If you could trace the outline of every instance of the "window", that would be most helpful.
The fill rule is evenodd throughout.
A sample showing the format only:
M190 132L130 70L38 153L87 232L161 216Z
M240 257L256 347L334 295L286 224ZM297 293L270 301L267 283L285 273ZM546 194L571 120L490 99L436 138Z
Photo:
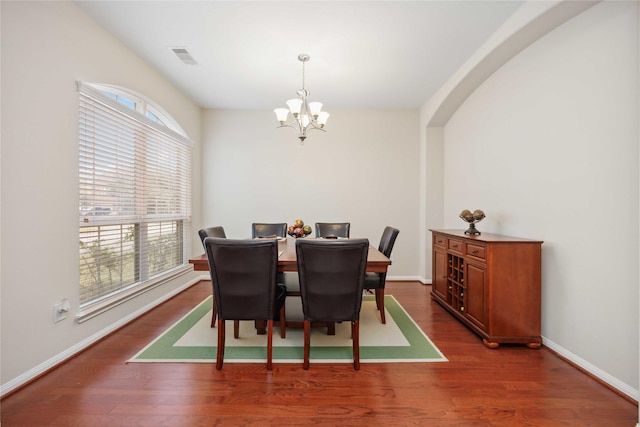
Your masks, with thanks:
M141 96L119 88L79 83L79 230L80 298L81 312L77 320L82 321L84 313L100 312L174 276L188 271L188 251L191 232L191 144L175 121L158 106L150 103Z

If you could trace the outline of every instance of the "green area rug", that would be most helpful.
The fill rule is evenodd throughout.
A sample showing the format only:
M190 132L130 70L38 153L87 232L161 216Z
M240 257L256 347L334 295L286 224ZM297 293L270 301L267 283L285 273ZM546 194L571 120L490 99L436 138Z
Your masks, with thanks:
M386 324L381 324L373 296L363 296L360 323L360 355L362 363L383 362L387 363L406 362L442 362L448 360L422 331L392 295L385 296ZM210 328L212 300L210 296L191 311L127 362L171 362L216 363L217 328ZM336 323L336 336L326 335L326 328L313 328L311 335L310 363L335 362L353 363L353 356L349 322ZM266 335L257 335L252 321L241 321L239 339L233 339L233 323L229 320L226 326L227 334L224 363L257 363L266 362ZM303 328L286 328L286 339L281 339L279 327L274 326L273 343L273 361L283 363L297 363L303 360ZM292 320L301 317L300 298L290 297L287 301L287 318Z

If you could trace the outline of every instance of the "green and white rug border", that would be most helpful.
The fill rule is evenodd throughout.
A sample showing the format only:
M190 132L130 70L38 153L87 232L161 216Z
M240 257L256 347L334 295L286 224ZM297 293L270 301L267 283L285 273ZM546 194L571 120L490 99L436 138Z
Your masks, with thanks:
M385 306L388 322L390 315L401 328L405 337L412 346L360 346L360 363L390 363L411 362L415 363L434 362L447 362L448 360L416 323L392 295L385 295ZM214 363L216 355L216 343L211 346L187 347L174 347L173 344L205 316L211 312L211 296L209 296L127 361L139 363ZM311 357L310 363L352 363L353 355L351 347L314 347L312 342ZM266 347L240 347L226 346L225 351L225 363L239 362L244 363L257 363L266 362ZM273 346L273 360L277 363L301 363L303 356L303 347L279 347ZM373 301L374 297L366 294L362 301ZM278 333L276 327L273 335ZM427 356L420 355L425 352Z

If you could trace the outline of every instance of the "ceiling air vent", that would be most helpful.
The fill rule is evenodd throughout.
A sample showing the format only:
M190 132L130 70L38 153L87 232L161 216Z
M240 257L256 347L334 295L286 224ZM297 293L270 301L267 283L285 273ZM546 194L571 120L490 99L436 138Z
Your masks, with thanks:
M191 65L197 65L197 63L191 55L187 50L186 48L180 47L169 47L169 48L184 64Z

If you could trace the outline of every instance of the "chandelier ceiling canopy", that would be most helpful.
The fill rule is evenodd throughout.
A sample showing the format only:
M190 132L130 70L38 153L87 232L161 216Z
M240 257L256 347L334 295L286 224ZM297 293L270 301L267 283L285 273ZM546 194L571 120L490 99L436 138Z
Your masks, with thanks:
M306 54L300 54L297 59L302 62L302 89L297 91L298 98L289 99L286 103L289 108L276 108L274 111L281 127L290 127L296 129L301 143L303 143L307 136L307 131L315 129L325 132L324 127L330 114L322 110L323 103L319 102L309 102L308 99L310 93L305 87L305 63L309 61L310 57ZM291 121L287 122L289 112L292 114Z

